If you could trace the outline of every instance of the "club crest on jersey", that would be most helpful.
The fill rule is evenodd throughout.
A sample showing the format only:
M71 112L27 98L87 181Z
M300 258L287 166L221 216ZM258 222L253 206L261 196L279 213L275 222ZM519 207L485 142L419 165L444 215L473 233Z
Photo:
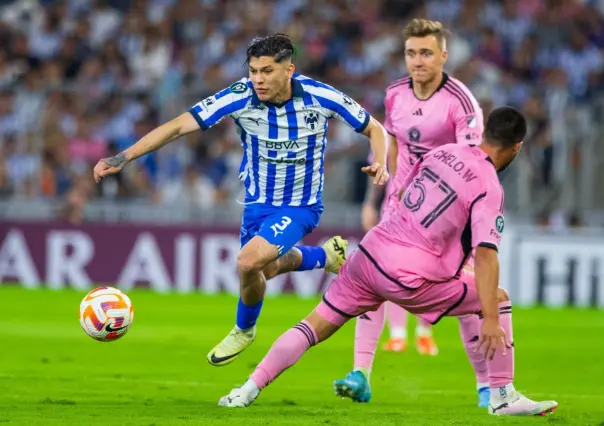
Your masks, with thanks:
M248 84L246 84L242 82L235 82L229 86L231 92L239 94L244 93L249 89L247 85Z
M319 116L317 112L311 111L309 111L304 114L304 120L307 126L309 126L314 131L315 127L319 120Z
M411 127L408 131L408 136L410 141L415 143L419 143L421 138L421 133L417 127Z
M504 219L501 215L497 217L495 223L497 231L501 234L503 232L504 228Z

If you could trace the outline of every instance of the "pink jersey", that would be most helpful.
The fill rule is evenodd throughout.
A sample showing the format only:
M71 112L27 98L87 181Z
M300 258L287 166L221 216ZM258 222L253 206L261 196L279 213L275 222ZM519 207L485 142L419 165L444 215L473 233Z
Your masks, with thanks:
M416 162L402 185L406 189L401 198L391 210L389 216L369 232L361 242L362 250L366 251L386 274L410 287L417 287L425 281L440 282L448 281L460 274L464 264L474 248L480 245L498 249L504 225L503 212L503 192L495 168L490 159L477 145L448 144L429 152Z
M484 128L482 111L478 103L467 87L459 81L443 73L443 80L434 94L426 100L418 100L413 91L413 83L410 77L403 78L393 83L386 89L385 104L386 111L385 128L391 135L395 136L398 144L397 169L389 187L388 194L399 190L403 181L417 160L424 154L443 145L456 142L460 144L480 144Z

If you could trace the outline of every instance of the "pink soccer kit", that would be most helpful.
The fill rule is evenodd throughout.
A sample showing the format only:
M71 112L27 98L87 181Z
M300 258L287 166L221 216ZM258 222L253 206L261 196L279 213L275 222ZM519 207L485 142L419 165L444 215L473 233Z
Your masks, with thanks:
M391 301L435 325L444 315L455 316L480 313L481 308L474 283L474 275L464 273L463 265L474 248L481 245L497 250L503 229L503 193L494 165L479 147L450 144L431 152L415 165L403 184L406 188L400 200L392 209L390 216L368 233L340 271L340 275L331 283L317 312L332 323L340 325L348 319L376 309L385 301ZM495 357L495 363L489 367L489 379L492 386L510 383L513 370L510 358ZM511 318L508 325L502 316L512 311L508 302L500 306L504 328L511 333ZM490 375L494 370L500 370L497 376Z
M479 147L449 144L430 152L415 164L404 184L406 189L388 218L369 231L330 285L315 312L332 324L341 326L349 319L375 309L385 301L393 302L433 323L446 315L479 314L481 307L472 274L464 275L463 262L475 247L482 246L497 250L504 226L503 213L503 194L494 165ZM250 377L256 389L263 389L283 371L297 362L303 353L320 340L310 323L305 319L280 337ZM506 355L497 350L494 358L487 361L490 388L502 389L513 382L514 350L511 344ZM503 302L499 304L500 320L510 343L513 339L511 327L511 302Z

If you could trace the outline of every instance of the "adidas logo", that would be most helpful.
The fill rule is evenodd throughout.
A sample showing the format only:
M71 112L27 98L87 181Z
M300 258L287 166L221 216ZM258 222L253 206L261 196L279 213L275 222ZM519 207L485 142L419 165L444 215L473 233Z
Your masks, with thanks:
M412 115L417 116L423 116L422 109L420 108L414 112L413 113Z

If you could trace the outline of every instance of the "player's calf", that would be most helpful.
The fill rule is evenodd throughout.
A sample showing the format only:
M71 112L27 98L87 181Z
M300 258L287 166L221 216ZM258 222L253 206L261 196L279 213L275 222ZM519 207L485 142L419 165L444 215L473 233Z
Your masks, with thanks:
M251 375L249 380L241 387L234 389L226 396L220 399L219 405L227 407L242 407L250 405L257 397L261 390L270 384L285 370L295 364L308 349L320 342L325 340L338 330L341 325L331 323L324 318L315 310L305 319L279 337L274 343L265 357Z
M514 373L514 347L512 323L512 305L505 290L499 288L498 292L500 325L504 329L508 346L504 353L503 348L497 348L493 357L487 357L487 363L490 386L490 398L488 412L493 415L519 415L523 416L544 415L553 412L559 404L554 401L534 401L527 398L514 389L513 383Z

